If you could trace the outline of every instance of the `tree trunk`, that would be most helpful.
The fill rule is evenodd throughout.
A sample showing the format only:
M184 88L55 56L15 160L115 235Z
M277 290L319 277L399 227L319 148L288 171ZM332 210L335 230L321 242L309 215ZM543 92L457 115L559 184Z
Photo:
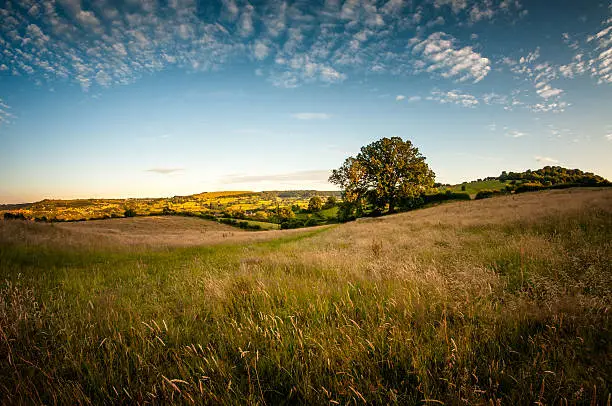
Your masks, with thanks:
M389 208L388 213L390 214L395 213L395 200L394 198L390 198L389 201Z

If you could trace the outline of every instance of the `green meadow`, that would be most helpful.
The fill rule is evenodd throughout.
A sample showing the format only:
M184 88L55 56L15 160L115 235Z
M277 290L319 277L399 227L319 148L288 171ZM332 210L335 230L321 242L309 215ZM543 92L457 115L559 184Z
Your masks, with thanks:
M52 224L10 220L0 221L0 397L2 404L167 404L605 404L609 404L612 387L612 323L610 312L612 301L612 189L583 188L532 193L474 201L456 202L396 215L299 230L255 232L238 230L214 243L183 245L113 243L113 233L101 237ZM136 220L114 219L91 223L93 227L109 222ZM198 221L205 225L208 220L176 218L172 221ZM249 241L238 240L240 233L249 233ZM164 229L155 229L156 238L162 238Z

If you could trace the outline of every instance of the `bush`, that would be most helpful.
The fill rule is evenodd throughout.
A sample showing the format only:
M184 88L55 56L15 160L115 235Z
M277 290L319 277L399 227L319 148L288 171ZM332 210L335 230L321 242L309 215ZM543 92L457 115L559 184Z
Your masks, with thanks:
M4 215L4 219L7 220L26 220L26 219L23 213L17 213L5 212Z
M305 227L309 227L316 226L320 224L318 220L312 217L307 220L306 221L304 224Z
M413 210L422 207L425 203L424 198L421 196L418 196L414 197L404 198L399 201L399 205L400 209L404 211Z
M304 227L304 223L302 220L296 219L292 219L290 220L286 220L282 222L281 221L280 228L283 229L292 229Z
M217 222L228 225L241 228L241 229L248 230L260 230L263 228L259 225L255 224L256 225L252 225L247 221L238 221L234 219L226 218L222 218L217 220L219 221Z
M487 189L483 189L478 192L475 197L475 200L478 200L492 197L497 194L501 194L497 191L495 191Z
M339 222L343 222L354 221L358 216L361 213L360 206L356 203L345 201L340 204L338 209L337 218Z
M443 193L439 193L428 195L422 195L423 204L426 204L439 202L453 200L470 200L470 196L466 193L456 192L452 192L449 190Z
M136 211L133 209L129 208L124 211L124 217L135 217L136 215Z
M548 188L539 183L522 183L515 189L515 193L522 193L527 192L538 191L547 189Z
M323 207L324 209L328 209L336 206L337 202L337 199L333 196L329 196L326 201Z

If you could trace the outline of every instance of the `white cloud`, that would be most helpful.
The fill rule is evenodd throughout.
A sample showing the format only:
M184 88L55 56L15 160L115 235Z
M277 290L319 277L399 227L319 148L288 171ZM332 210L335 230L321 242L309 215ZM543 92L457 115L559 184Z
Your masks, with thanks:
M145 170L146 172L150 172L165 175L172 175L181 174L184 172L184 168L164 167L156 167L158 168L153 168Z
M395 99L397 101L401 101L405 99L406 97L403 95L397 95Z
M255 42L254 51L254 55L256 59L261 60L265 59L268 55L269 55L270 51L269 47L264 43L260 41Z
M485 78L491 69L489 59L481 55L468 46L461 48L456 47L456 39L448 34L441 32L432 33L427 39L421 41L417 40L412 47L412 54L419 56L424 63L421 68L417 67L417 71L423 71L434 74L438 74L443 77L453 79L460 82L467 81L478 82Z
M516 130L511 130L506 133L507 138L508 137L515 138L520 138L526 136L527 134L523 132Z
M562 92L563 94L563 90L554 88L549 85L550 84L545 84L541 86L536 85L537 89L536 91L538 95L539 95L545 99L547 99L561 95Z
M608 141L612 141L612 133L608 133L610 134L605 135L605 137Z
M247 5L242 13L240 17L239 26L239 31L241 36L246 37L250 36L254 32L253 19L254 7L250 5Z
M434 101L444 104L455 104L464 107L472 108L480 104L476 97L472 95L467 93L463 93L459 90L455 90L444 92L437 90L432 91L430 96L427 97L427 100Z
M434 6L438 8L447 5L451 7L452 11L456 14L462 11L467 8L467 0L434 0Z
M16 117L9 111L11 109L9 105L5 103L1 98L0 101L0 127L4 124L8 124L12 121L10 120Z
M535 156L534 158L537 162L550 164L554 164L560 162L557 160L549 157L541 156Z
M294 118L301 120L323 120L330 119L332 115L325 113L320 113L305 112L301 113L297 113L290 115Z
M247 1L221 0L221 7L204 18L195 0L170 0L166 3L152 0L118 2L110 0L83 1L79 0L46 0L39 2L27 0L22 7L0 7L0 50L0 69L16 75L35 76L34 80L72 80L86 90L92 87L128 84L149 73L163 70L170 66L192 71L218 70L227 64L245 57L260 65L252 67L276 86L295 87L310 83L334 84L343 82L351 75L375 74L406 75L425 73L459 82L479 82L490 72L490 61L470 46L459 46L456 39L444 33L435 33L425 38L421 37L429 26L466 23L473 10L498 16L520 8L518 0L428 0L427 4L413 6L404 0L326 0L319 5L281 0L251 3ZM412 53L405 51L405 39L416 35ZM454 16L435 12L436 8L450 10ZM606 35L594 36L592 44L602 40Z
M92 29L96 29L100 27L100 22L93 12L80 10L76 15L76 19L82 24L87 27Z
M415 95L417 96L410 96L408 99L409 102L416 102L421 100L422 99L421 96Z

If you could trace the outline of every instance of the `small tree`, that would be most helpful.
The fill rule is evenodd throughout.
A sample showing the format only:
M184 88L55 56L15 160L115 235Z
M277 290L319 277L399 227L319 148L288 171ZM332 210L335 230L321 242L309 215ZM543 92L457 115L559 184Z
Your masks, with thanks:
M313 213L316 212L320 211L323 207L323 202L320 196L314 196L310 198L308 206L308 210Z
M328 209L336 206L337 204L337 199L333 196L329 196L326 201L323 207L324 209Z
M295 215L293 211L286 207L279 207L277 210L277 215L280 221L284 221L295 218Z
M127 208L124 213L124 216L127 217L134 217L136 216L136 212L135 210L131 208Z
M383 211L388 206L388 212L393 214L396 205L400 199L417 196L433 186L435 176L426 163L425 159L410 141L404 141L399 137L392 137L379 140L361 148L360 153L355 157L348 157L341 167L333 172L329 179L331 183L341 186L344 203L357 208L362 198L367 198L377 210Z

